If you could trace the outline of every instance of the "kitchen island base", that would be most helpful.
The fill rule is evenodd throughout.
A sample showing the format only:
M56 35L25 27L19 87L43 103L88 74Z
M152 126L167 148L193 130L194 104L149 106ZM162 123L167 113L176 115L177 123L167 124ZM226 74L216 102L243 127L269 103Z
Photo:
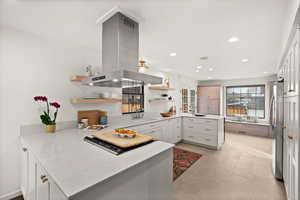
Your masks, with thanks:
M123 172L112 177L107 180L88 189L71 198L75 200L163 200L171 200L172 190L172 177L173 155L172 148L152 158L145 161Z

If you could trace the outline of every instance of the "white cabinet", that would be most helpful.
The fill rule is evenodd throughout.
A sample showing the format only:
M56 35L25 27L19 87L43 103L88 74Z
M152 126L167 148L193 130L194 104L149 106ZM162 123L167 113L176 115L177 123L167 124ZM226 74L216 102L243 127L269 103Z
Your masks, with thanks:
M173 143L177 143L181 141L182 139L182 122L181 118L178 118L171 120L171 125L173 128L172 127L173 134L172 132L173 138Z
M183 139L188 142L198 143L199 144L215 148L220 148L224 141L223 139L224 135L224 127L221 122L221 120L195 118L189 117L187 117L183 119Z
M128 127L131 129L147 135L152 136L157 140L164 140L164 127L162 122L153 122L155 123L151 123L143 125L141 125L132 127Z
M165 123L164 128L165 126L164 133L164 141L175 144L182 140L181 129L181 118L177 118L175 119L168 119Z
M26 177L28 177L28 185L26 186L27 190L27 195L25 199L26 200L37 200L36 197L36 161L34 157L30 152L28 148L27 147L28 155L28 173Z
M291 41L288 48L282 61L282 67L280 71L284 79L284 131L283 138L284 142L283 153L283 175L284 183L288 198L288 200L299 200L299 138L300 140L299 133L299 79L299 29L297 28L294 37Z
M297 30L288 50L282 64L282 68L280 73L283 74L284 80L284 91L285 95L289 96L292 95L299 95L299 30Z
M47 174L42 168L40 165L36 165L36 192L37 200L41 199L42 200L50 200L50 187L49 180L47 176Z
M284 177L285 185L289 200L294 200L298 199L298 176L299 170L298 168L299 152L299 102L298 96L292 97L285 97L285 114L284 145Z
M27 197L28 187L28 173L29 165L28 167L29 161L29 155L28 150L25 145L21 145L20 155L21 159L21 175L20 186L23 196Z
M187 117L183 117L173 118L138 126L128 127L128 128L139 132L148 135L152 136L156 139L166 142L175 144L179 142L183 139L188 142L191 142L204 145L218 149L221 147L224 142L224 119L212 119L191 117Z
M182 140L181 131L181 117L177 118L164 120L157 122L155 122L143 125L136 126L132 127L128 127L131 129L147 135L152 136L156 139L170 143L176 143Z
M51 179L48 174L39 163L27 147L22 144L21 147L21 191L23 196L25 200L67 200L67 197L63 194L55 183Z

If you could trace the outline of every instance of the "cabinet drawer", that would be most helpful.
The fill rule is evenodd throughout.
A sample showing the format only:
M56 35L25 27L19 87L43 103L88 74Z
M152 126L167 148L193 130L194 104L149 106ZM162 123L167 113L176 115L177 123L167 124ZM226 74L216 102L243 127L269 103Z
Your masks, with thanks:
M185 140L197 143L202 144L213 146L217 145L217 137L213 135L206 135L200 134L196 134L192 132L190 132L186 134L185 133L184 138Z
M193 131L205 134L217 134L218 129L217 126L215 126L204 124L191 123L187 123L185 124L184 125L184 130L187 131L193 130Z
M200 136L196 138L196 142L198 142L198 143L212 146L216 146L217 145L217 141L216 137L214 137L206 135L198 135Z
M164 125L160 122L156 122L158 123L152 123L143 125L128 127L128 129L136 131L143 133L146 130L148 130L162 127Z
M201 127L217 127L217 122L216 120L204 119L187 118L186 118L184 120L184 125L188 126L195 125L199 125Z

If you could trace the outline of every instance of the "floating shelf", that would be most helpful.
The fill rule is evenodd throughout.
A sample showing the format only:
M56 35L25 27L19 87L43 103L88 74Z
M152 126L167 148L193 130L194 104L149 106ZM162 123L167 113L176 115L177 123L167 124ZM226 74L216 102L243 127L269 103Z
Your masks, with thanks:
M71 79L72 82L80 82L89 78L87 76L79 75L74 75L76 76L72 76Z
M175 88L171 88L163 86L150 86L149 89L152 90L160 90L164 91L169 90L177 90Z
M75 104L86 103L113 103L122 102L122 100L120 99L89 99L77 98L73 98L75 99L71 99L71 103Z
M149 99L149 102L170 102L173 100L164 99L160 99L156 98L158 99Z

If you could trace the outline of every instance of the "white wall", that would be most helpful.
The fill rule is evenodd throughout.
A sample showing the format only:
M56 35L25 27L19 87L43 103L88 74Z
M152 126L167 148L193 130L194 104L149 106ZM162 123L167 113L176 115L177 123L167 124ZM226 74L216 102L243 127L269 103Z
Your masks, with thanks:
M1 112L0 129L0 197L4 195L15 191L19 189L19 173L18 145L19 127L24 124L39 123L39 114L37 105L35 105L32 98L36 95L45 95L56 101L60 102L62 105L58 118L58 122L62 120L67 121L76 119L76 113L78 109L85 109L88 107L70 105L70 97L79 96L86 93L85 89L73 85L69 80L71 74L78 74L83 72L82 67L88 64L93 64L97 62L97 56L94 50L87 49L70 46L62 42L50 41L25 33L5 27L0 27L0 34L0 108ZM109 114L116 114L120 113L120 105L114 104L100 104L89 106L89 108L95 108L109 111Z
M48 40L32 34L23 32L7 27L0 27L0 117L0 199L4 197L9 193L13 193L19 190L19 167L18 146L19 126L25 124L40 123L38 107L33 101L33 96L38 95L46 95L52 100L60 102L62 106L58 116L58 121L65 121L76 120L77 110L94 109L107 110L109 115L121 115L121 103L113 103L89 105L72 105L69 98L82 96L105 91L110 91L114 94L121 95L121 89L81 87L69 81L71 75L84 73L84 66L91 64L95 66L99 65L99 53L97 50L80 47L76 47L61 41L56 41ZM186 88L196 87L196 80L169 73L150 72L162 76L171 77L171 87ZM147 99L155 97L155 92L145 89L146 100L145 105L146 112L162 112L169 108L170 104L166 103L152 105L148 103ZM171 95L175 97L178 111L180 108L179 90L170 92Z

